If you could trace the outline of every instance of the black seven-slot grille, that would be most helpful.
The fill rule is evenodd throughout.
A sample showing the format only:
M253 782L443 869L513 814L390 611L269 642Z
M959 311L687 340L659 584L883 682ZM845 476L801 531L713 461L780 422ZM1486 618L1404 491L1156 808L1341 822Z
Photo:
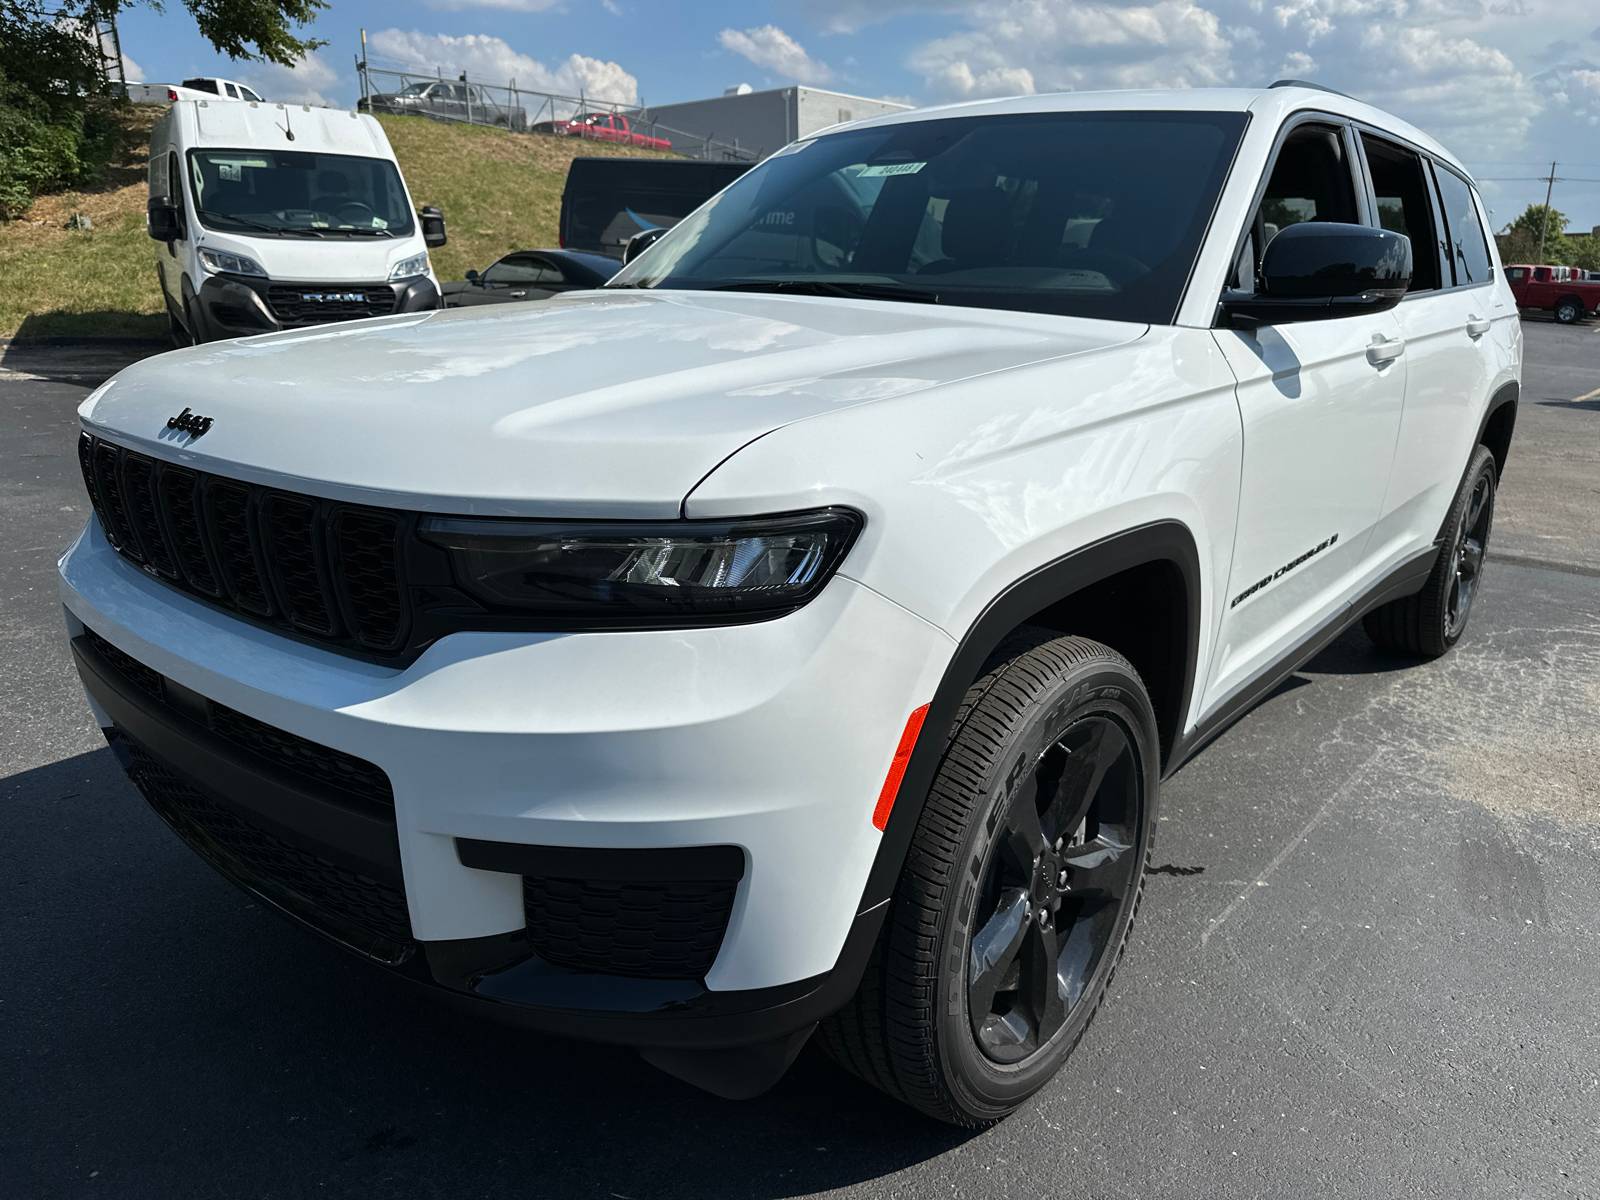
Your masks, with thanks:
M355 286L311 285L272 285L268 290L268 303L281 322L286 325L308 325L386 315L394 311L397 299L394 289L386 285Z
M404 646L408 632L408 606L402 578L401 544L407 530L407 514L273 490L167 463L83 434L78 448L86 487L107 538L122 555L164 581L232 611L341 648L392 656Z

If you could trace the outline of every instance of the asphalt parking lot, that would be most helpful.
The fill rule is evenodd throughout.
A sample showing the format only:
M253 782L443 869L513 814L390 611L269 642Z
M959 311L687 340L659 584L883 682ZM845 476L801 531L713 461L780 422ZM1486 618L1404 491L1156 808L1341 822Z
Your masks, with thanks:
M0 630L6 648L0 692L0 1079L0 1193L7 1197L782 1197L815 1195L1037 1197L1600 1197L1600 435L1600 330L1529 321L1525 388L1482 595L1465 641L1443 660L1421 664L1380 654L1358 629L1345 635L1167 784L1150 893L1108 1003L1069 1066L1033 1105L978 1135L932 1125L837 1071L812 1048L773 1093L744 1105L717 1100L658 1073L626 1051L537 1039L460 1018L258 909L177 842L125 781L94 726L66 654L52 563L87 515L73 450L76 408L95 372L69 353L0 354Z

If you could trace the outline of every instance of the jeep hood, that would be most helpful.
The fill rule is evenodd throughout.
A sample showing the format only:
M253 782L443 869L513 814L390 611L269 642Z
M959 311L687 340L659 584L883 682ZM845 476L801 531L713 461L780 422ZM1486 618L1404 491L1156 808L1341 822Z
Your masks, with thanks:
M992 310L746 293L582 292L540 302L399 316L211 344L150 358L128 368L91 395L79 410L86 429L173 462L273 486L368 504L474 514L672 518L696 483L742 446L787 423L980 375L1133 341L1147 326ZM214 421L198 439L166 426L185 407Z

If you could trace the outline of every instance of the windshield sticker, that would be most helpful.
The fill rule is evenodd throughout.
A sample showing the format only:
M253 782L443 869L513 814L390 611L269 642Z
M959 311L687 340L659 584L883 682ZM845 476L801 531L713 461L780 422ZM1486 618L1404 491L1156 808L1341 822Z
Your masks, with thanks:
M888 177L892 176L913 175L919 172L926 166L926 162L906 162L874 165L865 167L859 174L857 178Z
M240 168L245 167L260 168L264 169L269 167L269 163L264 159L226 159L210 157L209 161L225 172L231 169L235 173L231 178L238 179Z

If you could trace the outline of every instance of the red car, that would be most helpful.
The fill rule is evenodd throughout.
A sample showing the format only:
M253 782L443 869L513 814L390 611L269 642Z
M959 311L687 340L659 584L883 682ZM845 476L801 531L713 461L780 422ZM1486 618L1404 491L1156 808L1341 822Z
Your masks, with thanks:
M660 150L671 150L671 140L634 133L626 116L610 113L593 113L569 121L556 123L555 130L559 134Z
M1505 266L1506 274L1519 308L1551 311L1556 321L1562 323L1575 323L1600 309L1600 282L1583 281L1572 268L1561 266L1545 266L1515 264Z

